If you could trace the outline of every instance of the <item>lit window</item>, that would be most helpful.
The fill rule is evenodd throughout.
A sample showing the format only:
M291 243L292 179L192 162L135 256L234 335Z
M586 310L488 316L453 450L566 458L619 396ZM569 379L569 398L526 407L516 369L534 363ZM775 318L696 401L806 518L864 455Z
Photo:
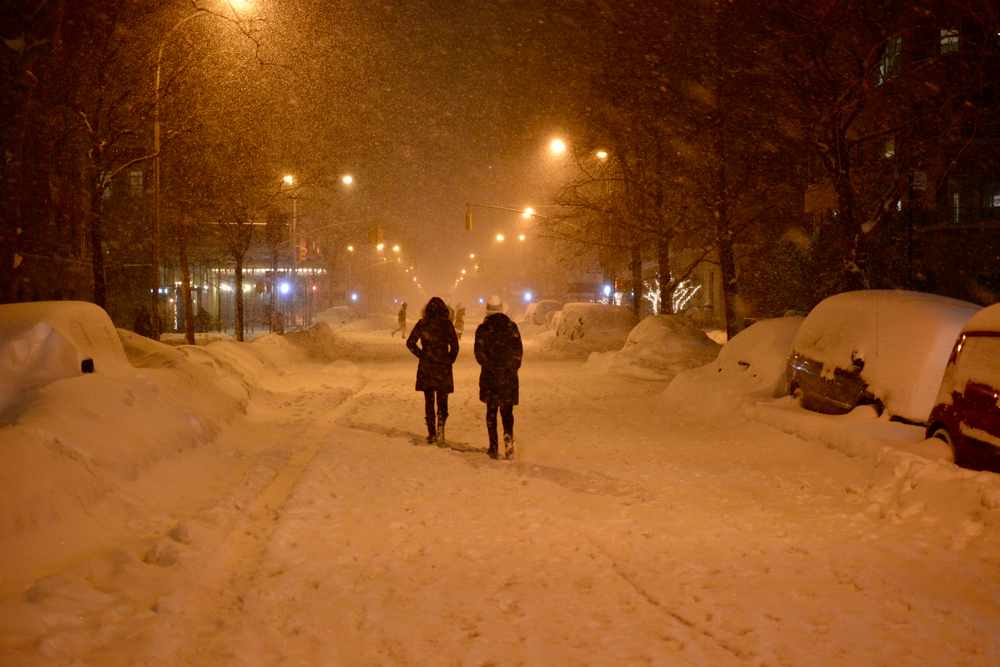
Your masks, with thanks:
M943 54L954 52L958 52L960 47L959 40L959 31L956 29L942 29L940 32L940 53Z
M879 64L878 71L880 84L901 74L901 60L902 38L901 36L891 38L887 41L881 62Z
M953 224L959 224L961 221L961 192L952 192L952 220Z
M143 197L143 171L130 171L130 191L132 197Z

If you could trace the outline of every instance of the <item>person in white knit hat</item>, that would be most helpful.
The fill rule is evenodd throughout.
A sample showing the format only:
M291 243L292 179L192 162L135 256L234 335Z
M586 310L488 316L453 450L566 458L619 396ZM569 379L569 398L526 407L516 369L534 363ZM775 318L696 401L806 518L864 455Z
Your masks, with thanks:
M522 362L523 348L517 325L504 313L501 298L494 295L487 300L487 316L477 329L475 335L474 352L477 362L481 365L480 386L480 400L487 405L486 421L489 440L488 454L493 458L499 458L499 444L497 428L497 412L499 411L503 427L505 448L504 455L506 459L514 455L513 408L519 401L518 371Z

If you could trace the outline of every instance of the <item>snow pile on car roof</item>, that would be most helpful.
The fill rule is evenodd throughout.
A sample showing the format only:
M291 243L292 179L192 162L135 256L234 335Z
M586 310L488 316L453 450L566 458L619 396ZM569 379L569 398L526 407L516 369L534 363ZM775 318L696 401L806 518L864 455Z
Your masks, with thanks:
M735 336L723 346L716 359L706 365L679 373L668 386L663 397L669 402L689 412L695 411L709 415L738 410L746 401L773 397L783 392L786 381L787 358L795 336L804 321L804 317L783 317L756 322Z
M104 372L129 366L113 323L105 311L94 304L74 301L57 301L11 304L0 306L0 424L7 423L17 416L7 414L21 407L39 390L56 380L82 375L85 369Z
M621 350L612 352L591 354L587 364L603 367L616 372L646 379L666 380L682 371L706 364L717 357L721 346L685 317L673 315L656 315L643 320L631 330Z
M808 314L793 342L793 351L822 363L824 377L832 377L835 369L852 370L856 358L864 363L860 374L872 395L881 400L890 415L917 422L925 422L931 410L952 348L960 331L980 307L974 304L940 296L907 291L873 290L842 293L825 299Z

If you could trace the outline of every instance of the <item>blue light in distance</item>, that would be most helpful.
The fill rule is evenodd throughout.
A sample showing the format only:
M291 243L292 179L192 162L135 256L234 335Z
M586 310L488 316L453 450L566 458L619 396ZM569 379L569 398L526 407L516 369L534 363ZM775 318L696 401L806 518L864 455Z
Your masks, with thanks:
M532 299L532 293L530 292L525 292L524 297L525 301L530 303Z
M291 291L291 287L290 283L286 282L282 282L279 287L281 294L287 294Z
M357 293L353 293L351 296L352 301L356 301L358 300L358 296Z
M612 287L609 285L605 285L603 289L603 294L607 297L611 295Z

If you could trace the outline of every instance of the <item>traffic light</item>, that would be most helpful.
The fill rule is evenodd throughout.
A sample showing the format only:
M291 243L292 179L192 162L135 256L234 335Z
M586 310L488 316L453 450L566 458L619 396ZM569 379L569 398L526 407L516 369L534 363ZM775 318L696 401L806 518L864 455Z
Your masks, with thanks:
M467 205L465 216L465 226L467 231L472 231L472 218L471 207Z

